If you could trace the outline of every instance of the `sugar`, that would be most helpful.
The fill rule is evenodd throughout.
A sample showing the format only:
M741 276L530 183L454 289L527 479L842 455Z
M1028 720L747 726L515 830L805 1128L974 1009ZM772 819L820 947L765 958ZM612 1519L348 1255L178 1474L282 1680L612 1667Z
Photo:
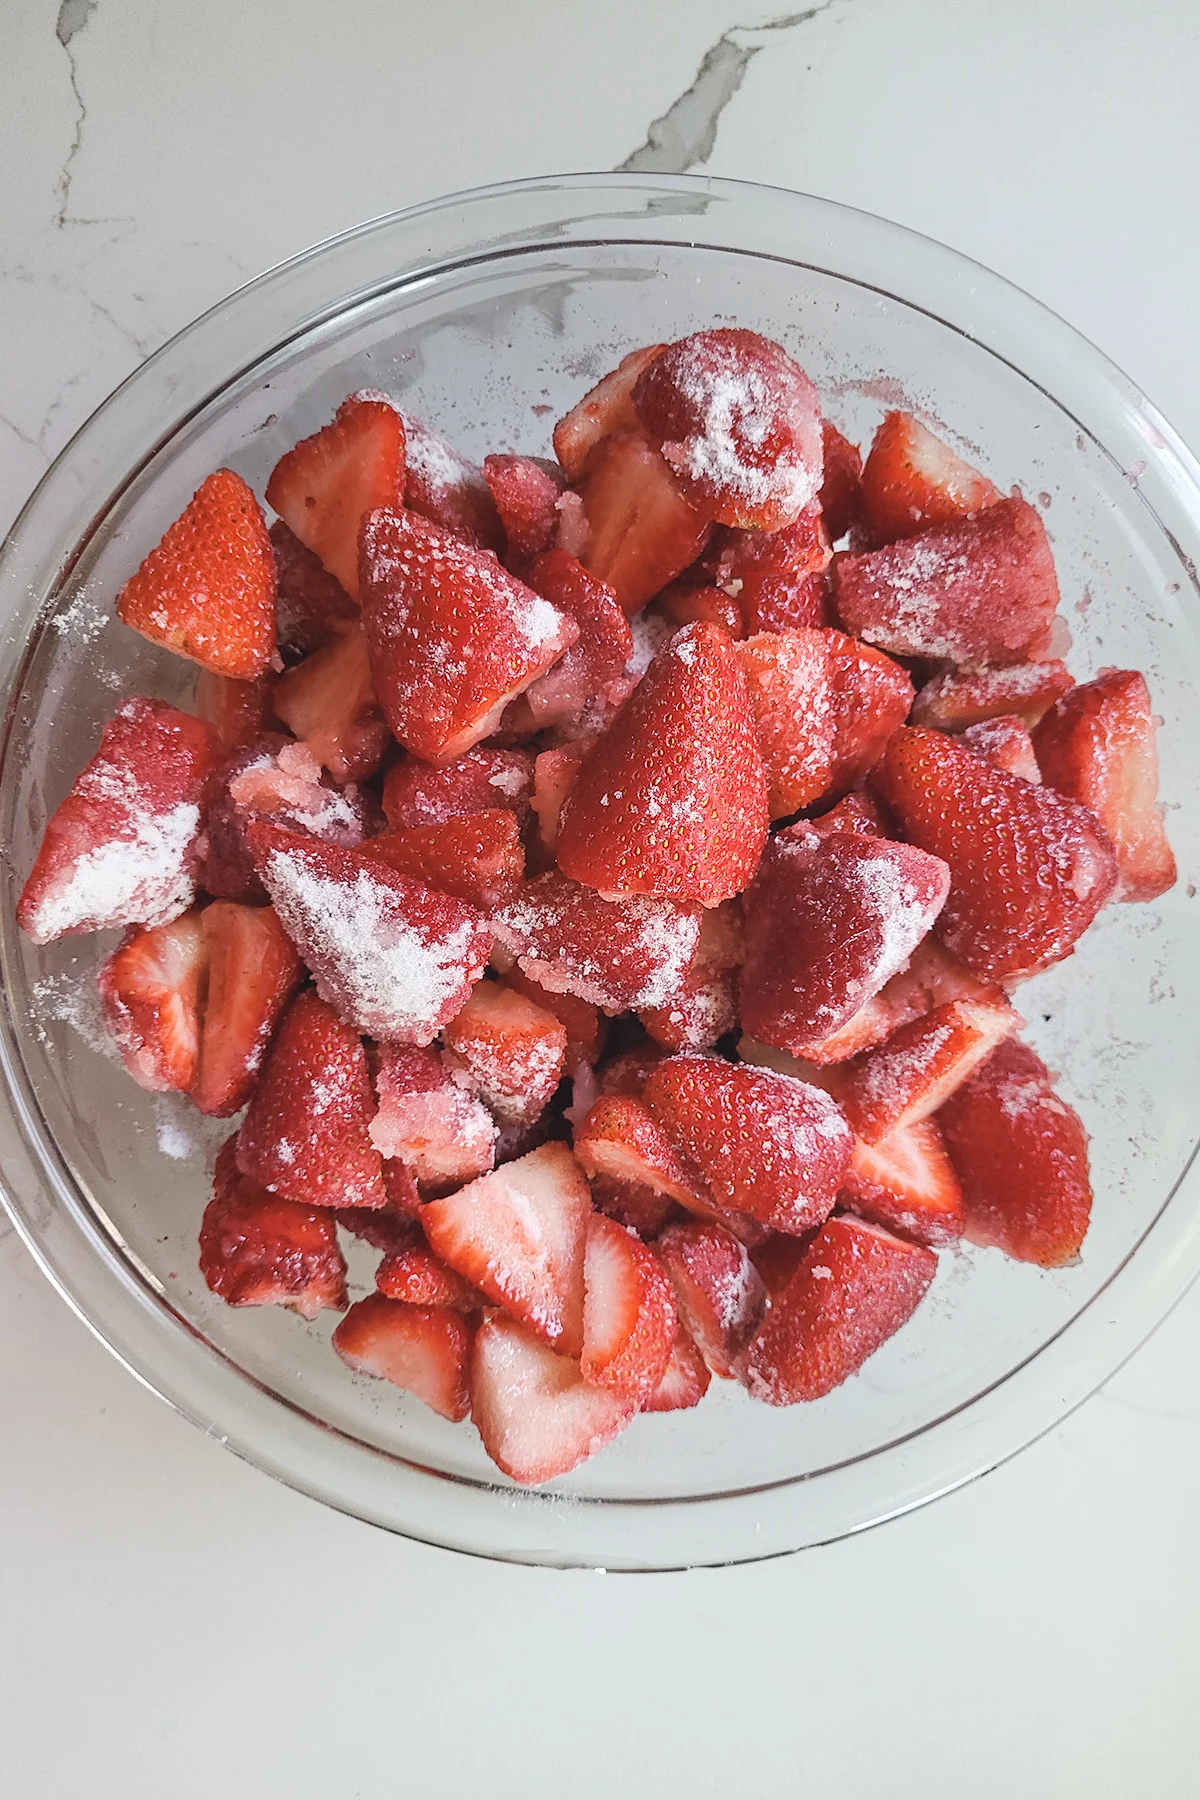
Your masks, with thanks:
M109 768L82 776L75 790L80 796L120 807L129 836L111 839L75 858L50 885L36 909L32 927L36 941L49 941L69 931L132 923L161 925L177 917L191 905L196 891L189 854L199 827L199 807L184 801L162 813L147 812L144 790L129 772Z

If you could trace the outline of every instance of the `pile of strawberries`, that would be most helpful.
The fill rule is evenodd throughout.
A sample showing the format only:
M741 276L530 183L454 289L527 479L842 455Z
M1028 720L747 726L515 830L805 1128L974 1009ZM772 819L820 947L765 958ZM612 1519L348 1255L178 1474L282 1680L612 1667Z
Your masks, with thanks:
M1039 514L1018 494L1004 495L908 413L887 415L863 465L788 354L751 331L718 329L633 352L556 426L553 461L503 453L476 468L384 394L360 393L277 464L261 503L229 469L212 474L119 595L123 622L199 665L194 716L140 696L124 701L49 827L20 902L20 922L40 945L71 932L129 928L99 977L110 1033L136 1081L242 1123L221 1151L199 1241L204 1278L229 1304L347 1308L340 1228L380 1252L375 1292L346 1309L332 1340L349 1367L391 1380L452 1421L471 1415L494 1462L519 1483L563 1474L645 1412L694 1406L715 1374L778 1406L826 1395L908 1320L935 1276L938 1249L966 1237L1047 1268L1077 1258L1091 1209L1085 1130L1019 1032L1018 984L1063 957L1109 900L1151 900L1176 877L1156 798L1155 722L1142 676L1113 669L1077 686L1060 660L1054 561Z

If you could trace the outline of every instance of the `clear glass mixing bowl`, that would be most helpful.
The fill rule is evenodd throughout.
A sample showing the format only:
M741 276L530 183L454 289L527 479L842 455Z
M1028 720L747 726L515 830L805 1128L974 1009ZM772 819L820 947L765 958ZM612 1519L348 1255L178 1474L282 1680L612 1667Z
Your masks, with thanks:
M1157 1323L1200 1268L1200 1215L1192 1164L1200 1115L1194 883L1200 846L1199 469L1162 417L1096 350L1024 294L953 252L895 226L816 198L703 178L576 176L479 191L382 219L317 248L236 293L153 356L88 422L44 479L4 546L0 838L3 844L0 1174L15 1224L63 1295L135 1374L240 1455L321 1500L406 1535L479 1554L556 1565L664 1568L762 1558L851 1533L953 1488L1028 1443L1099 1384ZM228 463L260 490L278 455L359 386L388 388L468 451L545 451L552 419L628 348L719 322L752 327L781 340L813 375L833 419L862 441L890 404L918 406L1004 489L1016 482L1042 506L1055 549L1077 675L1111 664L1145 669L1161 715L1164 786L1181 881L1159 904L1109 909L1071 959L1019 993L1031 1033L1091 1130L1097 1203L1080 1266L1044 1273L977 1250L943 1255L935 1291L913 1321L849 1383L818 1404L770 1410L720 1382L696 1411L641 1418L605 1453L547 1491L520 1492L495 1475L470 1427L452 1427L385 1384L352 1378L328 1348L329 1318L307 1325L277 1309L231 1311L210 1296L197 1271L196 1234L220 1127L206 1128L182 1102L143 1094L97 1046L90 986L111 935L34 948L14 928L14 903L48 813L63 795L123 690L187 699L189 668L111 621L116 589L213 467Z

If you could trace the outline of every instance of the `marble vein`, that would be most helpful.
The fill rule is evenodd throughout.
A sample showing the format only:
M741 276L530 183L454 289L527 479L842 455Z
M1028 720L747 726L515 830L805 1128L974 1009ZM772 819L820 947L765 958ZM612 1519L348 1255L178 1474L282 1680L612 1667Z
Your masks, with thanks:
M60 229L68 224L74 165L82 145L83 128L87 117L87 109L80 87L74 41L85 29L96 8L97 0L61 0L56 20L55 35L67 58L70 85L75 105L75 115L71 141L62 165L57 186L58 205L56 223Z

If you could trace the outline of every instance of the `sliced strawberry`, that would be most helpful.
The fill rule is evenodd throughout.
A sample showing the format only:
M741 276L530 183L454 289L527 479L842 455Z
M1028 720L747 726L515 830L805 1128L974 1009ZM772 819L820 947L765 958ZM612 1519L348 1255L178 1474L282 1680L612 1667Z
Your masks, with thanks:
M950 670L925 683L916 696L911 715L913 723L952 732L1004 715L1013 715L1031 732L1051 706L1075 685L1062 661L1048 660L1008 665L965 673Z
M712 1372L723 1379L733 1375L736 1361L757 1328L766 1303L765 1287L746 1249L731 1232L715 1222L692 1221L667 1227L654 1248L668 1274L675 1292L679 1316Z
M537 818L540 842L548 857L554 850L563 806L583 762L586 752L584 748L564 748L544 751L537 755L534 766L533 810Z
M639 429L638 418L632 399L633 389L641 373L664 349L665 345L655 344L632 351L575 405L554 428L553 438L555 455L570 481L576 480L582 472L590 452L602 438Z
M499 553L504 547L505 538L497 508L483 471L453 448L441 434L407 412L403 416L406 440L404 503L407 508L468 543Z
M200 1269L210 1290L233 1306L281 1304L310 1320L324 1307L346 1307L346 1266L338 1244L332 1212L274 1196L239 1171L236 1157L237 1137L229 1139L217 1156L213 1197L205 1210L200 1230Z
M509 809L493 809L467 817L386 834L363 845L364 856L487 912L514 895L521 886L525 859L517 816Z
M485 1320L476 1334L471 1374L472 1416L489 1457L513 1480L523 1485L545 1482L566 1473L603 1448L636 1416L636 1404L623 1396L585 1381L575 1358L555 1353L516 1320L499 1315Z
M648 1242L655 1238L672 1218L682 1217L681 1210L675 1202L642 1182L619 1180L603 1175L591 1177L592 1196L596 1209Z
M212 1116L231 1116L249 1100L275 1027L304 975L303 965L272 908L217 901L204 909L201 919L208 961L208 984L198 1068L188 1090L199 1111Z
M686 1160L658 1120L637 1097L613 1094L600 1097L574 1132L574 1146L577 1159L588 1176L647 1188L653 1193L701 1212L707 1209L711 1201L699 1171Z
M768 773L770 817L779 819L821 799L832 788L835 764L835 725L827 632L815 630L766 631L747 639L737 650L754 709L759 744Z
M954 524L961 518L991 506L1002 498L991 482L908 412L889 412L876 432L861 478L861 496L868 531L878 545L910 537L931 527Z
M603 1047L606 1023L596 1006L567 993L552 992L530 978L518 967L514 967L503 975L503 985L532 1001L540 1008L556 1017L565 1028L567 1039L566 1063L570 1067L578 1064L595 1065Z
M712 531L708 519L687 501L666 462L638 430L605 437L595 445L578 480L578 500L583 514L578 542L570 545L560 533L562 547L572 548L587 569L610 586L625 613L635 613L696 560Z
M640 1097L650 1073L664 1058L666 1051L648 1038L608 1058L597 1068L597 1080L602 1094Z
M1074 1110L1056 1093L1049 1071L1029 1047L1012 1038L1002 1043L980 1070L950 1099L939 1116L948 1151L962 1185L966 1214L966 1236L979 1245L999 1247L1008 1256L1052 1268L1076 1261L1089 1223L1092 1197L1088 1169L1087 1133Z
M39 852L16 907L18 923L38 945L68 934L136 924L164 925L187 910L194 901L200 802L219 750L209 726L157 700L135 697L122 702L102 733L99 748L48 822Z
M915 1311L937 1271L937 1256L924 1246L900 1240L873 1224L843 1216L828 1220L813 1239L803 1261L747 1349L741 1376L753 1397L775 1406L821 1399L853 1374Z
M834 787L838 790L852 786L877 764L893 734L902 725L912 703L913 689L908 674L887 656L840 632L827 632L834 725Z
M541 1114L554 1095L564 1071L568 1035L557 1017L526 997L490 980L478 984L456 1017L446 1025L443 1034L447 1064L458 1082L479 1096L502 1124L529 1124Z
M534 559L526 576L531 588L577 624L579 637L553 667L535 681L525 696L537 727L542 728L580 717L590 700L606 698L623 673L633 653L632 631L611 587L591 573L564 550L554 549Z
M441 823L499 808L511 809L521 823L528 814L533 787L533 757L523 750L479 747L440 767L431 767L415 758L406 758L388 770L383 789L383 806L389 825L396 832Z
M679 1322L674 1345L663 1376L656 1391L642 1406L642 1412L666 1412L691 1408L699 1403L711 1383L711 1374L694 1340L683 1324Z
M675 629L690 623L702 622L720 625L737 641L746 635L744 618L739 601L720 587L696 584L685 577L664 589L657 598L656 606Z
M961 735L961 742L992 766L1039 785L1041 776L1031 737L1024 725L1014 715L1003 715L968 727Z
M280 647L294 657L307 656L330 642L345 625L357 620L358 605L316 555L295 534L281 518L271 526L269 534L275 557L277 580L277 635Z
M1024 1023L998 989L975 1001L953 1000L910 1022L856 1062L839 1098L855 1133L868 1144L876 1144L888 1135L931 1116L986 1058L1001 1040Z
M493 1120L481 1102L456 1083L438 1050L427 1047L387 1047L380 1048L376 1072L377 1112L368 1129L372 1141L385 1159L385 1174L400 1165L427 1187L443 1193L492 1169L496 1134Z
M1113 842L1118 870L1117 900L1151 901L1175 884L1176 866L1166 836L1158 794L1157 726L1144 677L1138 672L1109 669L1060 698L1039 724L1035 742L1038 763L1047 782L1057 791L1083 804L1097 817Z
M677 1320L672 1285L654 1253L634 1234L603 1214L593 1214L588 1223L585 1259L585 1303L581 1369L586 1381L634 1401L640 1409L654 1396L664 1376L676 1338Z
M893 1130L872 1146L857 1139L844 1182L841 1203L852 1212L899 1235L935 1247L956 1241L964 1231L963 1193L935 1119L929 1118Z
M200 912L193 910L163 926L133 929L100 969L98 983L105 1023L129 1073L139 1085L151 1091L187 1091L194 1079L200 1052L200 1013L208 966L208 951Z
M831 558L830 542L820 509L814 502L790 525L776 532L726 531L706 555L704 566L719 589L736 599L744 628L737 636L830 624L829 585L826 574Z
M338 781L365 779L377 771L390 738L372 682L366 637L358 623L351 624L325 646L282 675L273 692L273 708L276 714Z
M520 574L531 560L553 547L559 524L558 501L568 478L556 462L519 455L494 454L485 457L483 474L503 526L506 544L506 564Z
M822 517L831 543L838 541L860 523L862 515L862 458L857 448L827 419L822 422L823 460L823 475L819 498Z
M267 818L296 831L349 847L362 841L367 823L367 808L359 791L351 786L342 791L323 783L320 763L304 746L273 732L232 753L210 776L205 788L202 821L205 850L199 873L200 884L214 897L249 904L267 899L245 834L253 818Z
M407 1166L397 1158L385 1157L383 1161L383 1181L389 1218L394 1222L397 1234L395 1242L381 1243L360 1227L357 1234L387 1251L401 1247L398 1234L400 1229L418 1223L422 1201L422 1197L414 1175ZM378 1219L381 1215L365 1210L354 1215L357 1220ZM338 1222L344 1221L348 1209L342 1209Z
M977 976L994 981L1032 974L1065 956L1113 892L1117 869L1109 839L1090 812L1073 801L988 765L955 740L923 728L905 728L892 739L880 768L880 786L910 842L943 859L950 869L950 892L937 927L944 944Z
M420 1307L446 1307L465 1314L476 1312L484 1305L484 1297L459 1275L422 1246L414 1245L385 1254L376 1271L376 1288L389 1299Z
M988 998L988 986L970 974L932 937L926 937L917 947L907 967L897 973L841 1027L824 1040L806 1047L806 1060L820 1066L843 1063L882 1043L901 1027L945 1003L956 1000L974 1001Z
M953 524L935 528L863 555L842 555L833 567L836 609L847 630L873 645L896 654L946 660L965 670L1037 655L1048 649L1059 596L1052 555L1039 514L1024 501L1011 497Z
M411 1393L444 1418L458 1422L467 1417L471 1402L469 1374L473 1329L460 1312L443 1306L407 1305L375 1293L355 1303L336 1327L331 1341L336 1352L351 1369L387 1380Z
M332 422L285 454L272 472L266 488L266 498L297 538L312 551L351 599L359 600L358 539L362 519L377 509L399 505L405 482L405 432L398 411L386 398L351 396L344 401Z
M209 724L220 749L227 754L252 742L262 733L265 721L271 710L272 677L268 675L254 680L239 680L201 668L198 672L195 691L195 705L197 716Z

